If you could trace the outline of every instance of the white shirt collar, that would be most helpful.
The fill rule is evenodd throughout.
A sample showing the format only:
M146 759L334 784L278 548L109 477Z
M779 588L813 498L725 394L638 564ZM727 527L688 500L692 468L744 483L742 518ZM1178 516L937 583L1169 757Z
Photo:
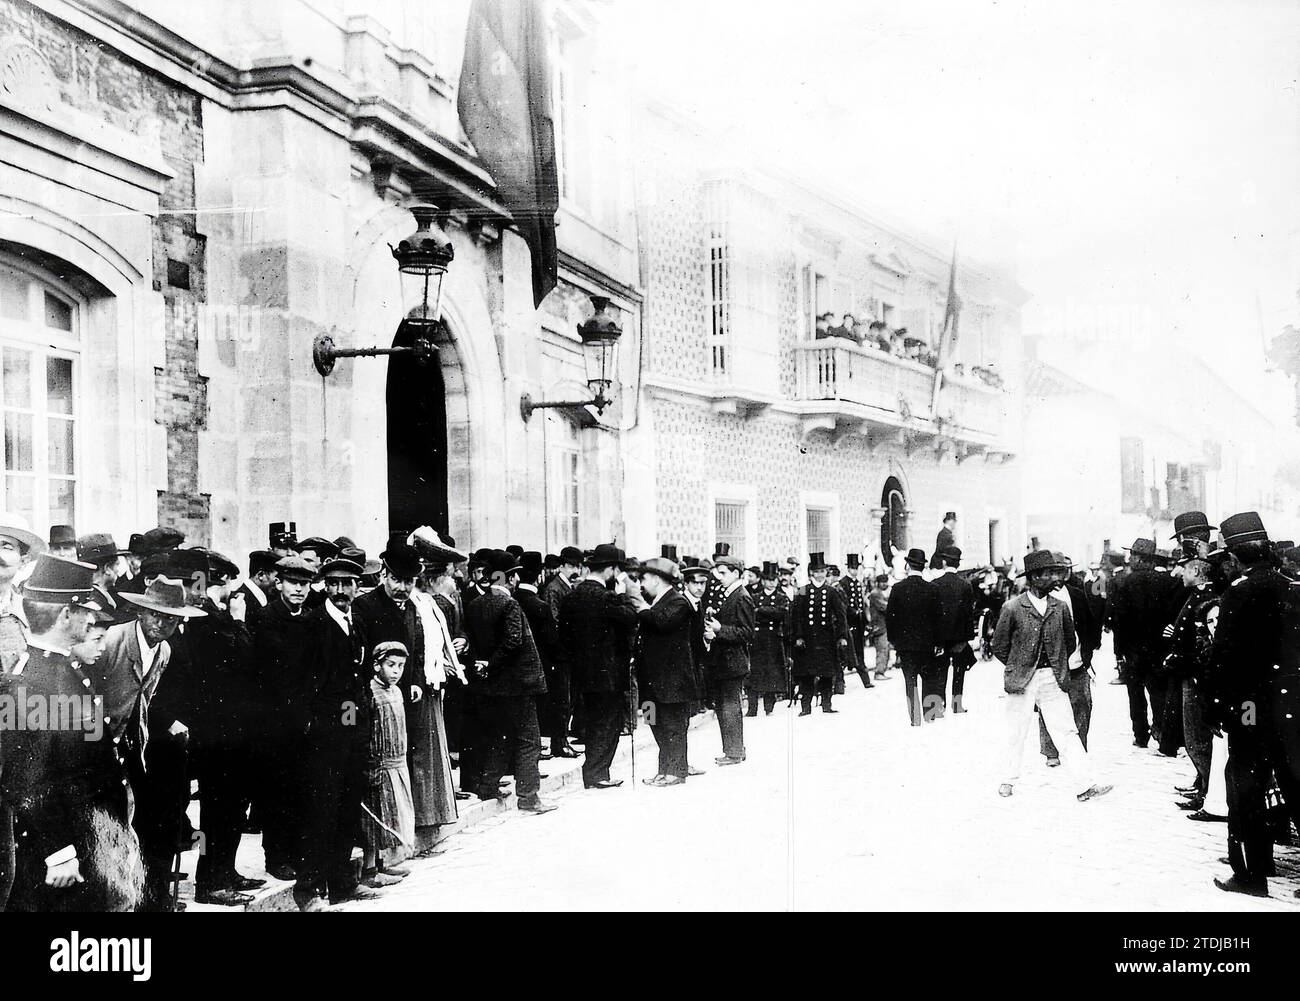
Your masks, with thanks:
M339 626L345 634L350 635L351 631L351 621L350 612L346 614L339 609L332 600L327 599L324 605L326 612Z
M493 584L488 590L494 590L507 596L513 597L509 588L499 584Z
M152 670L161 643L157 646L150 646L144 634L138 619L135 625L135 633L141 656L142 666L142 674L146 675Z
M1024 593L1032 605L1040 614L1045 616L1047 611L1049 595L1040 599L1034 594L1032 590L1026 590Z
M535 585L521 582L518 586L518 589L528 591L534 593L538 593L538 589Z

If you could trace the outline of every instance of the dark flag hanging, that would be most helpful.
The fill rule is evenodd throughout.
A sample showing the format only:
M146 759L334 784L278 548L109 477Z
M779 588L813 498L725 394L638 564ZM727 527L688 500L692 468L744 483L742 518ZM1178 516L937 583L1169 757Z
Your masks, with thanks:
M555 230L555 216L559 202L547 29L540 0L472 0L457 105L462 126L494 180L502 200L531 251L534 304L538 306L556 284L558 263Z

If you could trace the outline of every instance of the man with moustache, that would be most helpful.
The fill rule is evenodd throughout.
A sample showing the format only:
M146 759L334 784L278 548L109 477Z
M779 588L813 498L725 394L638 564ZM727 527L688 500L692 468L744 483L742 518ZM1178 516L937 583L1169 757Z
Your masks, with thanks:
M848 656L849 636L847 618L842 593L827 583L828 567L821 552L810 555L808 587L794 598L791 611L794 642L794 676L798 684L801 703L800 716L811 715L814 695L819 695L823 713L835 713L832 703L836 679L840 670L841 659Z
M309 719L304 747L305 808L302 861L294 889L294 898L300 910L311 912L359 895L369 897L374 891L358 889L350 858L358 835L365 788L369 729L367 689L369 678L363 674L366 650L370 648L351 612L363 567L342 558L326 561L321 571L327 597L325 605L307 614L309 631L305 661L308 685L305 694Z
M642 781L646 784L658 787L681 785L690 773L687 750L687 730L691 704L701 697L691 646L694 613L691 604L677 587L680 579L677 564L663 557L648 559L643 566L641 589L649 606L638 610L638 678L652 733L659 748L658 768L655 775Z
M312 629L303 605L318 574L296 554L278 560L279 595L264 610L253 635L253 661L257 677L256 692L260 702L259 723L263 737L255 766L264 779L257 787L255 808L262 821L267 873L278 880L295 881L300 863L303 807L301 763L310 712L301 699L308 668L302 663Z

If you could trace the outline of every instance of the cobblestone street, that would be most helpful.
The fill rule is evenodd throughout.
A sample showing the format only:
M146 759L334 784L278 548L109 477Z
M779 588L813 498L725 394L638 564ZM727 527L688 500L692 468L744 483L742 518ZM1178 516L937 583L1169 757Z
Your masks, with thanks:
M1300 871L1294 849L1279 847L1271 900L1245 898L1218 891L1210 878L1226 874L1226 825L1191 823L1175 805L1174 786L1190 782L1191 764L1132 747L1123 687L1109 685L1112 662L1104 656L1094 692L1093 742L1098 776L1116 789L1100 800L1081 805L1037 753L1036 740L1013 798L998 798L1002 695L997 667L980 663L967 679L968 714L948 716L917 731L908 726L899 671L868 692L853 677L836 715L799 718L782 703L771 717L746 720L747 764L718 770L712 763L721 746L713 723L690 733L691 761L708 772L679 788L651 789L639 782L654 771L652 755L638 757L636 784L624 769L625 786L612 791L575 791L556 800L562 809L538 819L509 812L440 845L432 857L412 861L413 875L378 901L346 905L345 910L741 909L827 909L1296 910Z

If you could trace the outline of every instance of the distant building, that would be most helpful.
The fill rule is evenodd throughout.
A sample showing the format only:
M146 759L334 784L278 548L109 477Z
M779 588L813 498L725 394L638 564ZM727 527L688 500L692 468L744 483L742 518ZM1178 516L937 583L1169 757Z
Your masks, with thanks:
M1279 473L1297 454L1296 428L1268 416L1192 354L1160 354L1126 344L1122 363L1116 362L1115 347L1065 338L1033 338L1028 341L1023 439L1024 497L1027 531L1043 545L1069 553L1078 564L1096 562L1108 539L1112 547L1130 546L1135 538L1154 536L1161 548L1171 548L1172 517L1185 510L1204 510L1216 525L1223 516L1242 510L1258 510L1274 538L1295 538L1300 525L1300 498Z
M772 172L718 168L718 142L667 108L649 107L638 116L638 184L644 305L639 390L624 441L628 497L628 545L638 553L671 542L683 553L704 553L721 540L749 562L824 551L834 561L852 550L881 565L912 544L931 552L944 512L956 511L967 564L1014 558L1024 551L1024 525L1018 497L1020 310L1028 295L1007 277L977 262L959 259L960 337L936 409L932 408L937 347L947 295L951 250L881 223L841 198ZM873 335L859 343L875 320L889 343L918 357L899 357ZM828 313L835 336L818 338L818 318ZM846 312L857 320L858 338L844 336Z

